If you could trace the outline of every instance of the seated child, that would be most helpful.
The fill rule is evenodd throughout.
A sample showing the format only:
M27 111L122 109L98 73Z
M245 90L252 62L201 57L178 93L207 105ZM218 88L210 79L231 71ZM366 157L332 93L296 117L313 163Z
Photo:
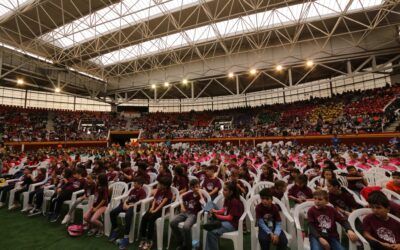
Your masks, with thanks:
M104 212L105 212L108 205L109 199L109 194L108 183L107 178L105 174L101 174L97 176L95 195L95 200L93 204L84 215L84 220L88 225L90 229L88 232L88 236L96 235L96 237L100 237L104 235L103 228L104 228L103 224L99 219Z
M171 179L168 177L164 177L159 180L157 191L154 196L154 199L149 209L143 217L142 217L140 233L142 239L139 245L139 249L147 250L152 248L153 242L153 237L155 222L161 216L162 212L162 208L167 205L172 201L173 195L171 191Z
M386 184L386 188L398 194L400 194L400 172L398 171L392 173L392 180L391 180Z
M329 181L327 186L329 194L329 200L331 204L335 207L337 211L347 218L352 211L361 207L355 200L352 194L350 194L347 190L343 188L337 179L333 179Z
M313 195L312 196L312 191L307 185L307 176L303 175L299 175L296 179L294 185L289 189L288 194L289 201L293 201L298 204L303 202L307 200L308 199L312 199Z
M273 201L272 195L268 189L264 189L260 191L261 203L256 206L255 210L257 223L259 227L258 238L262 250L270 250L270 244L276 245L278 250L285 249L288 242L284 232L282 230L282 223L280 215L280 208L271 202Z
M170 226L172 230L172 233L177 241L179 246L175 249L188 250L192 250L192 241L191 230L192 226L196 223L197 217L198 212L202 210L202 205L206 204L200 189L200 185L198 179L192 179L189 184L191 190L182 195L182 201L180 205L181 210L179 214L170 222ZM183 227L181 230L178 226L180 222L185 222Z
M366 179L364 178L362 173L357 171L357 169L353 166L348 166L347 168L348 174L346 178L347 178L348 184L348 188L353 191L357 192L359 194L362 189L367 186L368 186L368 183Z
M338 213L334 207L328 205L328 193L324 190L318 190L313 193L315 205L308 210L307 214L307 218L309 226L309 234L311 250L323 249L328 250L328 249L341 250L345 249L341 244L339 240L339 235L337 230L336 223L337 222L342 225L347 234L348 238L352 241L357 241L358 239L356 235L352 230L347 220L343 216Z
M218 239L223 233L230 232L237 230L240 218L244 212L244 208L243 204L240 199L239 193L234 183L228 183L224 185L223 191L224 201L223 208L219 210L211 209L211 215L221 222L221 226L219 228L211 230L207 233L206 241L205 250L218 250L219 248Z
M210 195L212 200L216 198L218 195L219 190L222 188L220 180L216 177L215 176L215 168L212 166L208 166L206 169L206 177L203 182L202 184L202 188L206 190L209 194Z
M135 177L133 180L133 189L129 193L127 198L125 201L121 201L119 205L110 212L111 232L109 238L110 243L114 241L118 238L118 229L117 218L120 213L125 213L125 217L124 219L125 223L124 228L124 237L119 242L120 249L125 249L128 247L129 239L129 234L131 229L131 225L134 214L138 211L133 210L136 203L146 197L146 193L143 187L145 180L140 177Z
M365 217L362 224L363 230L363 234L373 250L390 249L400 249L400 223L394 219L388 216L390 205L389 201L385 194L380 191L374 191L369 194L367 201L373 212Z

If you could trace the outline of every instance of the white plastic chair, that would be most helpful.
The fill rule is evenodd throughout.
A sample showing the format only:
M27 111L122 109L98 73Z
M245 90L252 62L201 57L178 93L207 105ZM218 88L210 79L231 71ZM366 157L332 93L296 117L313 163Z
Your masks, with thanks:
M157 174L155 173L150 172L150 173L147 174L150 176L150 183L148 184L151 184L155 182L157 178Z
M34 191L35 191L36 188L43 185L47 182L48 177L46 173L46 177L44 181L36 183L31 184L29 187L28 191L22 193L22 198L23 200L22 205L23 203L21 212L25 212L29 209L28 205L29 199L29 194Z
M240 199L244 207L244 211L242 215L239 220L238 226L238 230L236 231L224 233L220 238L223 239L233 240L234 249L235 250L243 250L243 222L247 215L246 210L247 204L246 200L242 197L240 197ZM222 194L220 194L214 199L214 203L220 208L223 206L224 202L224 198ZM207 235L207 231L203 230L203 250L205 247ZM207 218L205 215L205 222L207 222Z
M253 185L253 187L248 193L248 194L246 198L249 199L250 197L255 195L259 193L262 189L266 188L270 188L274 186L274 183L272 182L264 181L260 181L262 182L257 182L257 183Z
M118 206L120 200L116 200L115 198L127 193L129 188L128 189L128 184L124 182L116 182L108 186L110 191L111 189L112 193L110 200L110 202L108 205L104 214L104 235L109 236L111 229L111 225L110 214L111 210Z
M294 220L291 216L283 203L275 197L273 197L273 203L280 207L281 211L280 210L280 214L282 221L282 229L285 234L288 241L288 246L292 249L296 249L296 243L294 239L296 233ZM258 231L257 222L255 219L256 216L255 211L256 206L261 202L260 196L258 194L251 197L247 204L247 212L250 220L251 238L251 249L257 250L261 249L258 241Z
M350 193L358 204L364 207L368 206L368 204L365 200L361 199L359 195L358 195L352 190L344 186L342 187L345 189Z
M192 226L192 240L195 241L200 241L200 236L201 232L200 228L202 219L202 216L204 212L202 209L197 215L197 219L196 223ZM179 203L175 203L175 204L171 206L171 214L170 218L172 219L177 215L176 211L180 206L181 201L182 203L182 196L184 196L184 193L180 198L180 199ZM200 193L201 192L206 203L211 201L211 197L210 196L206 190L200 189ZM170 243L171 235L172 231L169 227L168 234L168 247L169 249ZM182 222L178 224L178 228L183 228L184 224L184 222Z
M249 197L247 196L251 193L252 187L249 182L245 181L246 180L239 179L240 183L241 181L243 185L247 188L247 193L243 196L245 197Z
M307 213L308 209L315 205L313 201L307 201L297 205L294 209L294 219L296 228L297 242L297 249L301 250L310 249L310 243L309 238L304 236L304 238L303 239L303 234L304 230L300 221L300 216L304 217Z
M398 203L399 201L400 203L400 194L397 193L391 190L384 188L383 187L381 191L388 197L388 199Z

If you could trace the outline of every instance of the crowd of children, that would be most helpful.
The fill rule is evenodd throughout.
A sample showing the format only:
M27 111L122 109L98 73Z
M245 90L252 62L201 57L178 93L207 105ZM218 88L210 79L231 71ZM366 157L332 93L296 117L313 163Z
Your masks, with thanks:
M179 212L169 222L176 249L192 249L192 237L191 230L201 211L207 211L206 215L210 219L202 226L207 235L204 243L207 250L219 249L219 238L225 233L238 230L240 217L248 211L244 200L259 193L261 201L256 208L256 218L258 229L258 240L262 250L269 249L271 244L276 245L278 249L286 249L288 240L283 230L279 207L274 204L273 197L283 201L287 197L289 209L307 201L314 201L315 205L308 210L307 216L311 249L344 249L337 231L336 222L341 224L350 241L358 241L357 235L346 220L351 213L369 203L373 212L362 221L363 234L374 249L400 249L399 221L387 216L388 212L399 215L398 200L391 200L379 189L384 188L400 195L400 161L394 155L398 152L395 146L371 146L363 145L350 147L343 145L337 147L272 144L257 148L247 145L240 147L220 144L210 145L197 144L185 149L162 145L142 145L123 148L115 147L104 149L51 149L19 154L5 153L2 176L7 180L0 185L0 206L4 206L10 193L15 194L9 209L15 209L21 206L22 193L28 192L28 205L22 208L31 217L45 212L50 222L60 221L63 204L75 197L61 223L68 224L80 222L74 216L76 208L81 205L88 205L83 215L83 223L89 236L101 237L105 234L103 217L113 197L109 185L120 181L128 184L132 187L126 194L126 198L119 201L109 212L111 224L109 242L117 242L120 249L128 249L133 218L141 209L141 201L152 196L152 202L141 218L139 249L152 249L155 244L154 234L156 220L162 216L164 207L174 202L180 203ZM372 188L365 176L367 169L381 169L388 175L386 183L372 192L360 202L366 189ZM271 187L255 192L251 189L259 182L273 183ZM117 219L121 212L125 214L123 228L118 225ZM378 160L374 153L386 156ZM223 199L221 204L215 201ZM385 169L390 164L391 170Z

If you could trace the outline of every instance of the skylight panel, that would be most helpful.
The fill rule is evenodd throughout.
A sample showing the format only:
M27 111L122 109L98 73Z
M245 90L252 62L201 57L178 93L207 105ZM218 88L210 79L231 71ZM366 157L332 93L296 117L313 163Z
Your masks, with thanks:
M350 0L316 0L318 1L289 6L276 9L218 22L214 24L217 29L219 34L223 37L234 36L240 34L279 27L296 23L314 20L338 15L345 10ZM134 45L91 59L94 62L106 66L129 61L181 47L191 45L188 43L198 43L211 40L216 39L217 35L211 25L206 25L200 27L169 35ZM383 0L354 0L347 10L348 13L374 7L382 4ZM186 38L184 37L189 37L189 42Z
M56 29L42 36L41 39L52 44L66 49L84 42L109 33L141 22L147 20L153 19L163 14L163 11L175 11L179 9L184 9L199 3L199 0L122 0L121 2L102 9L95 12Z
M1 18L16 11L30 2L34 1L32 0L1 0L0 3L0 18Z

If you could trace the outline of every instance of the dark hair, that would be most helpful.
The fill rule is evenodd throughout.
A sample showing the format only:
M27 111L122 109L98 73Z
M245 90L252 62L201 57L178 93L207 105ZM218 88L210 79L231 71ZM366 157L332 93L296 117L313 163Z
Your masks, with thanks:
M336 187L341 187L341 183L336 179L331 179L333 180L329 180L328 183L333 186Z
M199 184L199 180L197 179L192 179L191 181L190 179L189 186L191 188L192 188Z
M346 170L347 168L347 172L348 171L352 169L356 169L355 166L354 166L350 165L352 166L347 166Z
M282 187L287 186L287 183L285 181L281 180L278 180L274 182L274 187L278 188L276 187Z
M184 174L184 170L181 165L177 165L174 169L174 173L175 171L176 175L181 176L185 175Z
M100 173L97 177L97 181L98 179L97 185L101 187L108 187L108 182L107 177L103 172L101 175Z
M159 184L163 185L164 187L168 188L170 187L172 183L172 179L170 177L164 176L159 179Z
M229 182L225 183L225 188L227 188L231 193L231 195L226 199L233 199L235 198L240 199L240 194L238 189L237 186L236 182Z
M331 169L332 171L337 169L336 165L331 161L329 160L325 160L324 162L325 163L323 164L328 166L324 168L326 169Z
M259 194L261 199L274 199L271 197L273 197L269 189L267 188L265 188L261 190Z
M370 205L380 205L386 208L388 208L390 207L390 203L388 198L387 197L382 191L376 190L374 191L373 191L368 195L368 199L367 200Z
M120 166L121 166L121 169L128 168L129 167L130 169L130 163L128 162L122 162Z
M137 166L139 170L145 171L147 168L147 163L143 161L139 161L141 162L138 162Z
M299 182L303 184L307 184L308 180L308 177L306 175L302 174L300 175L298 175L295 179L296 182Z
M396 171L392 173L392 177L400 177L400 171Z
M42 174L46 174L47 170L46 168L39 168L39 170Z
M290 170L291 173L295 173L300 174L300 170L296 168L294 168Z
M83 176L84 174L84 169L80 168L77 168L75 172L75 173L80 175Z
M63 173L64 178L71 178L73 173L73 171L71 169L67 168L65 169L64 170L64 175Z
M143 185L145 182L144 178L140 176L138 176L134 178L133 179L132 181L141 185Z

